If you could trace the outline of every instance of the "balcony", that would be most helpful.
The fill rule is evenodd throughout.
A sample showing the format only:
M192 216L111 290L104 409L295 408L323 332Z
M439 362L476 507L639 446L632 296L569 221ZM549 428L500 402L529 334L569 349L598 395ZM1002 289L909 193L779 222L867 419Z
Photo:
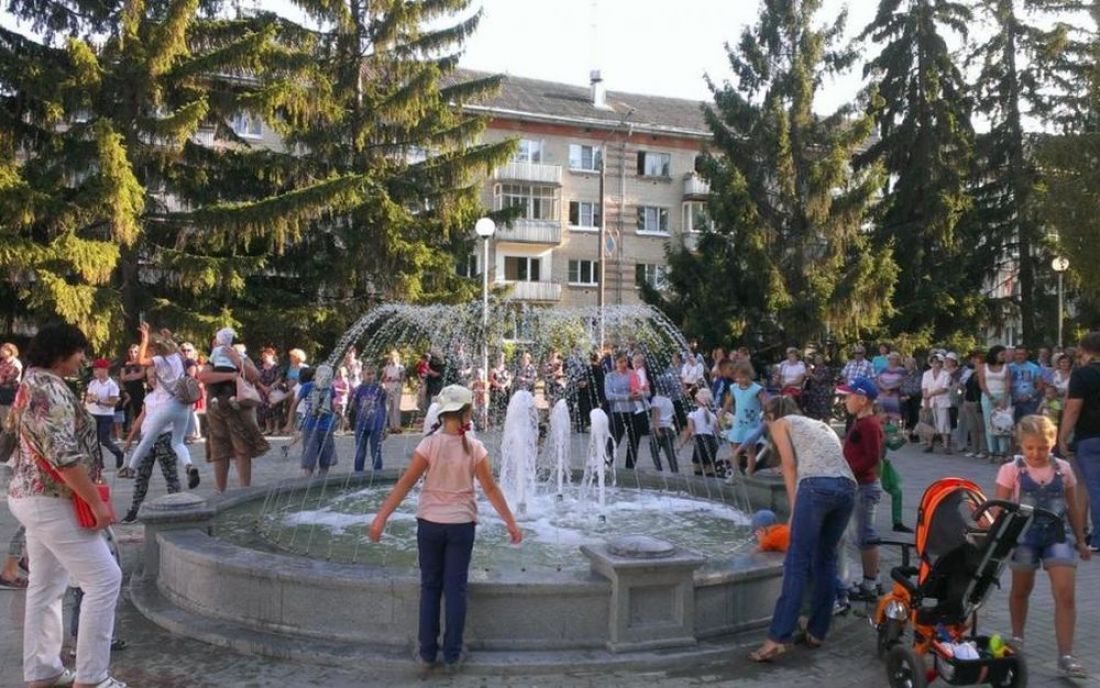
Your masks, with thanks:
M530 220L521 218L515 220L512 227L502 226L496 232L494 239L499 242L512 242L517 243L559 245L562 241L562 232L560 222L555 220Z
M544 184L560 185L562 178L562 167L558 165L512 161L496 169L494 173L494 179L504 181L520 181Z
M690 173L684 176L683 185L683 195L685 199L691 199L704 200L709 196L710 192L709 184L696 174Z
M502 283L511 287L511 291L507 299L515 301L539 301L544 302L559 301L561 297L562 287L560 283L548 281L515 281Z

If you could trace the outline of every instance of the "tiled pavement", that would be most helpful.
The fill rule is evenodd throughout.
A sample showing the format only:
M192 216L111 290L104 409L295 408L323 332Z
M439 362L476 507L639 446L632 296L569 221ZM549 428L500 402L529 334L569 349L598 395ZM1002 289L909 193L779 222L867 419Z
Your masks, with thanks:
M705 664L678 672L573 672L528 678L480 676L434 677L423 683L409 673L381 674L365 662L361 672L246 656L171 635L147 621L125 599L120 604L119 629L130 646L113 657L113 672L132 686L174 688L327 686L337 688L360 686L444 685L492 688L507 686L741 686L752 688L783 686L886 686L884 670L875 658L873 633L865 620L854 615L839 619L824 648L812 651L801 648L774 665L756 666L744 658L762 637L762 631L748 634L731 646L728 661ZM961 456L926 455L907 447L893 458L904 479L906 519L912 524L921 492L932 480L951 475L969 478L991 491L996 468ZM1052 608L1047 580L1040 574L1033 597L1027 637L1032 686L1100 686L1099 678L1073 682L1056 676ZM1083 563L1078 572L1077 599L1077 654L1100 677L1100 562ZM0 688L20 686L23 593L0 590ZM277 449L256 463L254 484L265 484L296 473L294 461L283 459ZM1007 588L993 592L982 620L983 627L1008 635ZM127 572L132 568L141 538L140 526L116 526ZM18 525L7 509L0 508L0 544L5 544ZM412 436L394 438L386 455L406 455L413 448ZM118 480L113 487L118 507L128 502L133 482ZM210 473L204 465L204 482L197 491L205 496L212 493ZM154 474L150 499L164 493L163 481ZM879 513L879 526L889 528L889 511L884 504ZM349 469L345 460L338 469Z

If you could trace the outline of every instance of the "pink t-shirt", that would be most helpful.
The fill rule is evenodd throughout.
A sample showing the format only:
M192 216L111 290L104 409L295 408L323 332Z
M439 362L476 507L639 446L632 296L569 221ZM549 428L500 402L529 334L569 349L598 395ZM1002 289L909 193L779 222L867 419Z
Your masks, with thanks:
M488 453L481 441L469 436L465 437L469 447L469 454L464 448L462 436L449 434L439 431L426 437L420 442L415 451L428 461L428 465L420 495L417 512L418 518L437 523L468 523L477 521L477 512L474 482L476 468L479 463L487 459Z
M1013 490L1013 498L1019 500L1019 471L1014 460L1002 465L999 470L996 479L996 484ZM1028 465L1026 469L1032 480L1044 485L1052 481L1055 476L1054 466L1049 462L1043 466L1038 468ZM1052 457L1057 463L1061 473L1066 487L1072 487L1076 485L1077 481L1072 468L1069 463L1061 459Z

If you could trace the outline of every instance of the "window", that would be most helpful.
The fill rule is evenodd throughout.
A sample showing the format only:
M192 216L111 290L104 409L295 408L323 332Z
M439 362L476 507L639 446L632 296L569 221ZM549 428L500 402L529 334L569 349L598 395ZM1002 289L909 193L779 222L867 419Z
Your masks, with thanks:
M636 265L636 284L640 286L641 284L645 283L658 290L664 290L668 288L667 277L667 266L663 265L647 264L640 263Z
M519 208L521 218L532 220L557 220L557 188L553 186L520 184L501 184L498 188L498 193L496 199L496 209Z
M570 201L569 206L569 224L575 228L599 228L601 219L600 216L600 204L595 202Z
M571 170L592 171L599 171L602 160L602 150L598 147L589 145L571 144L569 148L569 166Z
M262 138L263 122L261 118L251 113L242 111L237 113L233 118L230 124L233 131L239 136L245 138Z
M658 153L639 151L637 155L637 174L641 176L670 177L671 155L667 153Z
M540 281L540 269L541 259L528 257L505 256L504 261L504 277L506 281L524 281L535 282Z
M543 142L539 140L520 139L517 151L513 157L513 162L536 163L541 163L543 152Z
M568 281L570 285L589 286L599 285L599 263L595 261L583 260L568 260Z
M652 206L638 206L637 232L642 233L658 233L667 234L669 230L669 212L667 208Z
M710 229L710 219L706 209L706 202L694 201L692 202L687 202L683 204L683 230L685 233L690 232L701 232Z
M479 277L481 275L480 264L480 259L477 253L472 253L462 257L458 258L456 262L456 271L459 276L469 278Z

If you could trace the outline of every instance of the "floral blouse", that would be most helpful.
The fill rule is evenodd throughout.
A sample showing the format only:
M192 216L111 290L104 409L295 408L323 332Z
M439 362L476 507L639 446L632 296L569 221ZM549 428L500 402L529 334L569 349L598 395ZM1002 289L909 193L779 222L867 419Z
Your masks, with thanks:
M67 485L54 479L38 466L35 457L40 456L57 469L78 465L84 465L92 475L97 469L99 452L95 422L62 378L47 370L32 367L26 374L16 399L14 412L9 416L18 418L19 446L12 458L14 471L9 487L9 497L16 498L42 496L69 499L73 493Z

